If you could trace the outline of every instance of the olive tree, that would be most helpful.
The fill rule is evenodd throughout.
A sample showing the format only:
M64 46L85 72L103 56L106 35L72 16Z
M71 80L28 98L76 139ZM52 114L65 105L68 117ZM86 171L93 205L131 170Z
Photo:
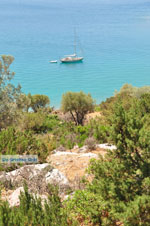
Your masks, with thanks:
M50 102L50 100L48 96L44 95L36 94L37 95L32 95L31 98L31 108L32 108L34 112L36 112L41 109L43 109L49 106Z
M14 60L14 57L12 56L11 56L4 55L0 56L0 130L3 128L7 127L9 125L14 121L15 121L17 117L16 118L17 108L16 103L18 98L19 98L21 91L21 87L19 84L16 88L12 83L11 85L10 80L14 77L15 73L10 71L10 66Z
M16 105L17 103L17 108L22 111L27 112L28 112L31 107L31 94L30 93L27 95L25 94L23 92L17 100Z
M136 87L135 87L130 84L124 84L121 88L119 92L115 93L118 94L118 93L121 94L125 93L127 94L134 97L139 98L144 94L146 93L150 93L150 86Z
M90 94L86 94L81 91L79 92L68 92L64 94L63 94L62 98L61 107L62 111L65 113L69 112L71 114L72 118L76 125L83 125L83 121L85 117L85 116L88 112L92 112L94 109L94 107L95 103Z

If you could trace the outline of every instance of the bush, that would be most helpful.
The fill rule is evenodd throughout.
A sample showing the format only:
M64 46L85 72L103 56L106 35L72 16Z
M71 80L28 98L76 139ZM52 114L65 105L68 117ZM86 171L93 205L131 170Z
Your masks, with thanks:
M83 146L85 141L89 136L90 134L91 136L90 132L90 128L87 124L86 126L78 126L76 127L77 139L78 146L81 147Z
M109 142L110 132L110 128L109 126L99 125L97 124L94 129L93 135L96 140L100 143L105 143Z
M24 132L16 131L14 128L10 127L9 128L0 132L0 153L3 154L11 155L16 154L20 155L25 154L29 154L38 155L40 161L45 161L46 157L47 157L48 151L46 146L41 140L34 137L31 131L29 132Z
M24 113L22 117L21 118L20 122L19 127L21 130L33 131L35 133L45 133L49 131L50 132L54 130L55 128L59 127L60 123L60 121L57 116L58 115L48 115L45 113L38 111L40 112L34 113Z
M147 94L150 93L150 86L136 87L135 87L130 84L124 84L121 88L119 92L117 93L122 94L127 94L134 97L139 98L144 94L147 93Z
M85 145L87 145L88 149L91 150L95 150L96 148L96 141L94 137L90 137L85 140Z
M22 117L21 118L19 126L23 132L24 130L28 131L32 131L36 133L38 133L45 132L46 130L44 123L45 121L45 117L47 117L43 114L39 113L33 113L29 112L31 113L24 113Z
M76 191L72 199L67 200L66 204L66 208L68 213L68 219L70 220L71 224L71 225L75 222L77 222L77 225L87 225L85 226L92 225L101 225L102 221L101 220L103 213L102 207L103 207L100 201L100 197L97 196L86 190L81 190L83 191L77 190L79 191Z
M37 225L46 226L55 226L53 225L67 226L67 218L62 206L61 201L58 195L58 190L56 187L50 186L50 190L48 199L42 206L42 200L39 198L35 197L31 194L28 191L27 187L25 186L24 188L25 192L20 194L20 206L18 207L12 207L14 208L9 207L8 203L6 202L1 201L0 206L0 225L3 226L17 226L15 225L22 226L28 225L39 226Z
M46 115L44 122L44 125L43 125L45 129L49 132L51 132L56 129L60 127L61 127L61 123L62 123L59 119L57 115L51 115L53 114L50 115Z

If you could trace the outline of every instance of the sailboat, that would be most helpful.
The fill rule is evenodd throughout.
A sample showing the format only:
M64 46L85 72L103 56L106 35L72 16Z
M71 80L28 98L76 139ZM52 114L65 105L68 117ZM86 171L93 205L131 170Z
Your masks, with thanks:
M76 40L76 31L75 33L74 48L74 54L69 55L65 55L65 57L60 59L61 62L64 63L71 63L82 62L83 61L83 57L80 56L80 57L77 55L76 50L77 43Z

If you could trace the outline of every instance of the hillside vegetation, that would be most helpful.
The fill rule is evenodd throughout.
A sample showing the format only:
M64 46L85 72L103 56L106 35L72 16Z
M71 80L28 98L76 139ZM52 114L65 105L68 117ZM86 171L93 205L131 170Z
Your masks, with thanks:
M93 176L92 181L83 180L84 188L76 191L72 197L63 202L61 200L57 188L50 186L49 191L49 199L43 205L40 198L32 196L25 185L25 193L20 194L20 207L10 207L7 202L1 200L0 205L0 225L8 226L39 225L47 226L60 225L60 226L71 225L130 226L150 226L150 86L138 88L126 83L113 97L108 98L99 105L96 105L90 94L69 92L64 94L62 98L61 109L57 111L50 107L50 101L48 97L44 95L34 95L22 93L20 86L16 87L11 83L14 73L9 71L10 66L14 59L12 56L2 56L0 60L0 154L34 154L38 155L40 163L44 163L53 150L63 148L63 150L72 149L76 144L80 147L86 144L92 147L97 143L108 143L116 145L117 149L112 151L97 160L92 159L87 172ZM101 113L99 117L86 121L86 116L89 112L99 111ZM8 166L1 164L0 171L9 171L17 165Z

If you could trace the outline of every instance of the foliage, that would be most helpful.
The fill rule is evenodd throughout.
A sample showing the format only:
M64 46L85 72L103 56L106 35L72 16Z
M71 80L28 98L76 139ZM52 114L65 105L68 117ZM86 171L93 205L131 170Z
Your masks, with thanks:
M110 141L110 128L109 126L105 126L104 124L105 123L100 120L91 120L89 123L83 126L80 125L76 126L72 123L63 122L59 122L51 131L51 132L57 141L57 147L59 147L61 145L69 149L71 149L76 145L80 146L81 148L84 144L86 139L93 136L98 143L105 143Z
M35 113L29 112L31 113L26 113L22 114L22 118L21 116L19 126L22 131L26 130L27 131L33 131L35 133L39 133L44 132L46 131L45 120L46 116L45 115L40 113L40 112Z
M106 120L110 123L109 119L111 115L112 115L114 111L114 107L116 103L120 100L122 101L122 104L125 109L126 110L128 111L132 105L132 104L135 100L137 101L143 97L141 96L147 95L147 98L150 93L150 86L145 86L138 88L139 87L135 87L130 84L124 84L121 88L119 92L116 91L114 96L111 97L106 99L104 102L103 100L99 106L99 107L101 110L101 111L106 118Z
M13 77L15 73L14 72L10 72L9 68L13 61L14 61L14 57L12 56L2 55L0 61L0 85L5 84L5 83L7 80L11 80Z
M47 114L40 111L39 111L35 113L33 112L25 113L24 112L20 118L18 128L20 128L23 132L24 130L31 131L32 131L37 134L50 132L59 127L61 122L60 121L57 116L58 115L47 115Z
M101 157L97 160L91 160L88 171L94 180L85 182L84 190L76 191L72 199L66 200L63 207L56 188L50 187L49 198L47 202L43 205L40 199L31 195L25 186L25 193L21 194L19 207L10 208L6 202L0 201L0 225L44 225L63 225L91 225L114 226L120 225L129 226L150 226L150 86L138 88L126 83L113 97L108 98L98 106L95 106L94 102L90 94L87 95L82 92L77 93L69 92L63 95L62 100L61 107L64 113L70 113L74 122L68 122L59 119L57 115L49 114L51 110L49 106L50 102L49 98L44 95L26 95L21 93L20 86L14 87L10 82L14 75L9 68L14 59L12 56L2 56L0 59L0 154L37 154L41 162L45 161L48 154L54 149L65 151L67 148L72 149L76 143L80 147L86 144L89 148L93 150L97 142L102 143L107 143L111 142L117 146L116 151L109 151L105 158ZM91 120L88 124L83 125L84 119L86 114L94 110L94 106L96 111L101 111L102 115L100 119ZM6 168L5 171L12 169L17 166L11 166L10 168ZM28 112L31 107L34 112ZM4 170L3 166L0 166L0 170ZM14 127L11 125L15 125L18 121L18 125Z
M32 95L31 98L31 108L32 108L34 112L36 112L41 109L43 109L49 106L50 102L50 100L48 96L44 95L36 94L37 95Z
M100 112L101 110L100 106L99 105L95 105L94 112Z
M2 201L0 204L0 225L3 226L21 226L30 225L35 226L39 225L44 226L55 226L53 225L67 226L67 219L62 207L61 201L58 195L58 190L56 187L50 186L50 189L48 201L45 201L43 205L41 199L37 197L35 197L29 193L27 188L28 187L24 186L24 193L21 193L20 198L20 206L18 207L12 207L14 208L9 207L8 203Z
M76 127L75 130L77 134L77 142L80 148L81 147L84 145L85 141L88 137L90 134L91 136L90 131L90 126L86 125L87 126L82 126L80 125Z
M91 132L90 133L96 140L99 143L110 143L111 139L110 138L110 127L112 126L108 125L107 125L106 121L100 118L101 119L96 120L98 119L92 119L89 124Z
M137 98L133 96L130 96L130 94L125 92L121 92L123 93L118 93L114 96L106 99L106 101L103 101L100 105L101 111L105 118L105 124L109 125L111 124L111 120L110 119L114 113L114 109L116 105L119 101L121 101L124 108L128 111L132 105L132 104L136 99L137 101ZM130 98L130 102L129 100Z
M116 226L119 222L126 226L135 225L145 226L150 224L150 204L149 200L150 190L150 147L150 135L149 128L145 127L144 122L145 116L147 119L147 114L143 114L140 102L133 103L132 107L127 112L123 106L122 103L118 102L114 110L114 114L112 118L112 129L111 131L112 139L117 147L117 150L112 152L110 151L108 155L103 158L102 157L98 160L92 160L89 169L89 173L93 174L94 178L92 182L88 184L86 189L82 193L80 201L77 193L73 200L69 202L69 208L74 202L76 206L75 214L83 213L81 216L91 220L93 224L99 221L101 225L105 226L110 225ZM95 206L88 200L88 196L94 198L91 200L96 200L95 202L100 204ZM83 201L82 196L88 194ZM70 208L70 216L72 216L72 212ZM92 210L94 210L95 216L92 211Z
M44 144L46 147L47 152L46 153L46 157L48 154L52 154L51 153L55 148L56 150L57 144L56 146L56 141L55 137L51 134L41 134L37 136L36 135L37 139L39 139L43 144L44 142Z
M21 88L18 84L18 87L16 87L10 83L10 81L13 77L14 76L14 72L10 72L10 70L9 68L12 63L14 60L15 59L11 56L2 55L0 58L0 130L3 128L5 128L15 122L16 122L17 116L17 109L16 102L20 95L20 90Z
M16 154L20 155L25 154L29 154L38 155L40 161L44 161L46 159L48 152L46 145L39 139L35 138L31 132L23 132L17 131L13 128L11 127L9 128L1 131L0 134L0 153L9 155Z
M95 150L96 148L96 141L94 137L90 137L85 140L85 145L87 145L88 149L91 150Z
M150 113L150 93L146 93L142 95L141 95L139 103L140 103L140 110L143 116L146 114Z
M88 112L92 112L94 109L94 102L90 94L87 95L81 91L82 92L68 92L64 94L63 95L62 97L61 108L64 113L70 112L72 118L76 125L83 125L83 121L85 116Z
M71 224L71 225L75 222L77 222L77 225L97 225L95 226L101 225L101 216L103 215L102 204L100 198L94 194L86 190L79 190L75 192L75 194L72 199L68 199L66 202L66 210L68 213L68 219L70 220Z
M49 114L51 115L46 115L44 123L44 125L48 132L51 132L59 127L61 127L62 122L60 121L57 115Z
M30 107L31 109L31 94L30 93L27 95L22 93L19 97L16 102L17 106L18 109L23 111L28 112L29 110Z
M75 145L77 141L76 137L75 128L74 124L65 122L61 122L63 123L60 123L58 127L57 127L53 130L53 134L57 141L57 147L61 146L61 145L67 148L71 149Z
M119 92L119 94L124 94L122 93L126 94L125 93L129 95L134 97L139 98L144 94L146 93L150 93L150 86L136 87L135 87L130 84L124 84L121 88Z

